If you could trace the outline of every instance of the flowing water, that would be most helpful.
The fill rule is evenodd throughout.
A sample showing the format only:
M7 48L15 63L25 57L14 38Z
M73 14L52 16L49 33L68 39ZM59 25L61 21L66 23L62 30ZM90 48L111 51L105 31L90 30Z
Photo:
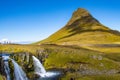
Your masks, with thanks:
M39 60L34 56L32 56L34 65L35 71L36 73L41 74L45 74L46 72L45 68L43 66Z
M40 75L40 79L37 80L58 80L54 78L57 78L55 77L61 74L58 72L53 71L55 72L52 71L53 72L48 71L50 72L47 72L39 60L40 59L38 59L34 56L32 56L35 70L35 74L36 74Z
M10 76L10 72L8 60L9 60L9 56L2 56L4 63L4 67L6 75L7 80L11 80Z
M25 73L19 65L12 59L11 59L14 66L14 75L15 79L13 80L28 80L28 79Z
M10 59L12 61L14 68L14 74L13 72L14 76L13 78L15 78L13 80L29 80L26 75L24 71L22 69L17 63L13 58L12 60L9 56L11 55L1 55L4 63L4 67L6 75L6 80L12 80L10 74L9 61ZM60 73L56 71L46 71L44 67L40 61L39 62L39 58L38 60L35 56L32 56L33 60L34 67L35 73L35 74L39 76L39 78L33 80L59 80L57 78L59 74L60 76Z
M0 57L1 55L4 63L4 67L6 75L6 80L11 80L10 73L9 62L7 61L11 60L14 66L14 80L28 80L28 79L25 73L22 69L15 61L16 60L14 60L9 57L11 55L4 53L6 54L1 54Z

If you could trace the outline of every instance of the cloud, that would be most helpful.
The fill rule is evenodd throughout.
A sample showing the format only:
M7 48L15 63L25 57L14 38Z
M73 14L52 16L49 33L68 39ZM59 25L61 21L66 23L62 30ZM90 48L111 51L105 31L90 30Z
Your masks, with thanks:
M4 38L5 39L1 39L0 41L8 41L8 39Z
M0 40L0 43L4 44L5 43L9 43L22 44L29 44L35 41L26 41L14 40L10 40L6 38L4 38Z
M8 42L9 40L6 38L4 38L0 40L0 43Z

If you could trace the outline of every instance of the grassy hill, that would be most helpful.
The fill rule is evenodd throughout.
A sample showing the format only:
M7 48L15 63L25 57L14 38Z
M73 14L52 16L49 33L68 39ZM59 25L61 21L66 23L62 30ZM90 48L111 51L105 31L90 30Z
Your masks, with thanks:
M93 17L92 16L87 10L79 8L79 9L74 12L71 19L68 22L65 26L56 32L46 39L38 42L35 44L54 44L67 45L71 45L88 44L100 44L109 43L107 44L113 43L120 42L120 33L117 31L112 30L107 27L103 25L97 20Z

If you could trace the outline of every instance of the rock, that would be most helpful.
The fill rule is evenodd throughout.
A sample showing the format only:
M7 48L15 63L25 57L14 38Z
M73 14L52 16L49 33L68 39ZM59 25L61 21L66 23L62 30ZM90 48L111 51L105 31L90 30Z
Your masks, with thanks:
M33 77L36 79L41 77L39 74L35 73L34 72Z
M98 60L103 60L103 57L102 56L98 56Z

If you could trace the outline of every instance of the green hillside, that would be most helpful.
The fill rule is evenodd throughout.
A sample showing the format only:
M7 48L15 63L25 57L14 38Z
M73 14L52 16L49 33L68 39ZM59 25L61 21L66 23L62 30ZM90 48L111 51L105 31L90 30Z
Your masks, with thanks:
M70 45L78 45L83 43L84 44L98 44L109 43L107 44L112 43L120 42L120 33L117 31L112 30L107 27L103 25L90 14L87 10L80 8L74 12L71 18L65 26L56 32L46 39L38 42L35 44L60 44L65 45L63 44Z

